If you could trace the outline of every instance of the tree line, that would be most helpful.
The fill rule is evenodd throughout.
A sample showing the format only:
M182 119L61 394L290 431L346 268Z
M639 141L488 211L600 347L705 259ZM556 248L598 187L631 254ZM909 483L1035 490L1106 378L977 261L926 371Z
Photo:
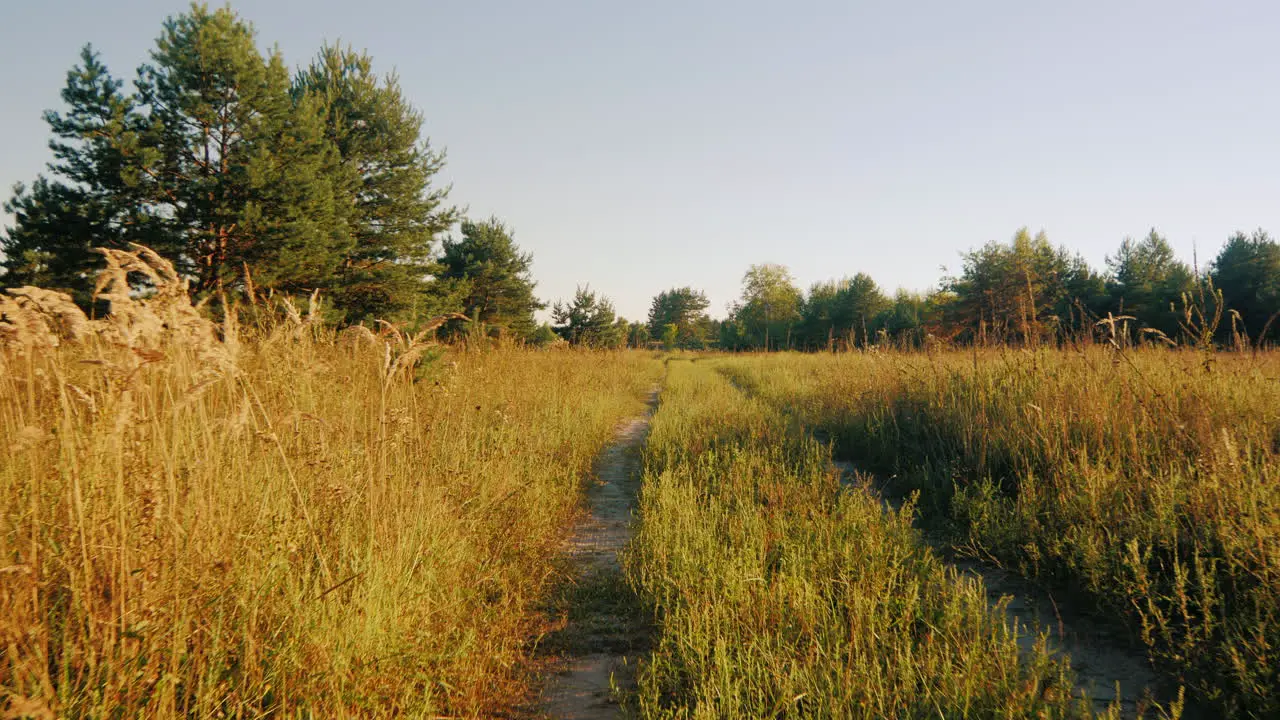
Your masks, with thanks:
M336 322L353 323L381 319L406 321L458 310L521 338L536 335L535 312L545 306L533 294L529 255L520 253L508 228L496 219L470 220L448 202L448 189L435 182L446 158L423 137L423 116L404 96L394 75L378 75L369 56L337 45L323 46L309 64L291 73L279 51L261 52L252 26L230 9L197 5L166 21L147 62L138 67L130 88L112 74L92 47L86 45L60 93L66 109L45 112L53 157L46 174L16 188L4 207L16 220L0 237L5 284L63 289L85 308L93 305L93 279L102 260L92 249L146 245L176 263L197 299L212 300L249 288L287 294L320 292Z
M754 265L744 276L742 298L731 306L728 318L720 324L719 346L726 349L813 349L887 344L917 348L928 343L1039 345L1105 338L1128 343L1194 344L1207 341L1240 346L1256 346L1280 341L1280 244L1263 230L1234 233L1204 270L1178 259L1166 238L1153 229L1140 240L1125 238L1100 272L1064 247L1051 245L1043 231L1034 236L1024 227L1007 242L992 242L964 254L959 274L943 278L938 288L925 294L900 290L890 297L866 274L816 284L802 293L784 266Z
M616 317L611 301L586 287L551 309L552 323L539 323L535 315L549 305L536 297L531 254L520 251L511 228L496 218L472 219L448 202L449 189L435 182L446 160L423 135L424 116L403 95L396 76L376 74L371 56L336 45L322 46L309 64L291 74L280 51L262 52L252 26L231 9L196 4L165 22L148 61L137 68L130 88L113 75L90 44L84 48L60 92L65 109L45 112L53 160L31 184L18 184L4 207L16 220L0 234L3 280L7 286L32 285L67 292L80 306L93 311L96 276L104 261L94 248L128 249L133 243L147 246L169 259L190 282L194 299L216 304L237 293L322 294L332 322L350 324L386 320L410 324L447 313L464 314L470 322L451 321L444 331L463 337L502 337L538 345L562 342L599 348L648 343L647 326ZM137 278L137 292L147 292L146 278Z
M457 335L505 337L533 344L565 343L591 347L652 346L694 349L813 349L884 344L1061 342L1106 331L1136 340L1175 341L1214 320L1217 341L1275 341L1280 334L1280 246L1264 231L1232 236L1204 273L1179 260L1156 230L1140 240L1125 239L1101 272L1040 234L1019 230L1009 242L994 242L965 254L960 272L929 292L887 294L865 273L800 289L785 266L753 265L744 276L742 294L722 321L709 317L707 295L691 287L673 288L654 296L647 319L634 323L618 316L610 299L587 286L550 307L550 324L535 319L549 305L536 297L530 255L517 247L512 229L497 218L471 219L448 201L449 189L435 180L447 158L423 137L424 116L404 96L394 75L378 75L369 56L337 45L322 46L309 64L291 73L279 51L262 52L252 26L230 9L197 5L166 21L147 62L137 68L130 87L112 75L92 46L86 46L61 91L64 110L46 112L53 162L30 185L18 185L4 207L16 220L0 237L4 283L61 289L92 310L94 277L102 259L93 249L145 245L170 258L190 281L194 298L215 303L238 292L322 293L333 321L348 324L381 319L407 323L449 312L467 316L444 329Z

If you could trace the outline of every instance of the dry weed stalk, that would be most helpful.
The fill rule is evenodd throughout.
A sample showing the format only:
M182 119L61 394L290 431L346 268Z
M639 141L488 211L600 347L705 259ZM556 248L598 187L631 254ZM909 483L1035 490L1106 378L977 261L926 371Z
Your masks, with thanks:
M33 350L45 350L59 346L59 340L43 314L28 304L10 296L0 296L0 340L6 349L16 355L24 355Z
M408 331L403 331L392 324L381 320L376 321L382 326L381 334L384 338L384 352L383 375L384 386L389 385L394 377L401 371L414 367L425 352L438 344L433 340L429 339L440 326L451 319L470 320L466 316L459 313L446 313L432 318L415 333L411 335Z
M90 321L63 295L27 289L0 295L0 429L10 439L0 457L0 717L495 717L525 692L526 639L540 620L538 600L548 592L551 564L593 457L661 369L651 357L580 354L560 359L508 348L470 358L446 391L414 375L438 353L430 333L450 316L411 329L351 330L360 347L341 347L322 319L318 296L292 314L261 288L226 294L210 320L188 300L181 277L152 253L134 247L107 256L99 293L112 310ZM217 375L200 354L231 357L236 341L242 346L234 372Z
M285 322L277 327L277 331L286 335L293 340L299 340L309 331L319 326L321 319L320 311L321 303L318 288L308 297L308 305L305 318L289 297L282 295L278 298L279 307L285 311Z
M80 341L92 334L93 330L89 320L67 294L34 287L27 286L6 291L14 298L13 302L43 316L53 332L59 338L74 342Z
M1096 322L1094 326L1104 328L1107 332L1106 337L1107 343L1118 350L1128 346L1129 342L1128 323L1135 320L1135 316L1124 315L1116 316L1108 312L1107 317Z

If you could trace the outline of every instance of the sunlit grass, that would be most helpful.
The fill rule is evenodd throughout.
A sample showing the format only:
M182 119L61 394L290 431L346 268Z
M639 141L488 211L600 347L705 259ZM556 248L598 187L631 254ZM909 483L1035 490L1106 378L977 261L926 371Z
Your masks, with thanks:
M1277 354L1215 354L1150 350L1119 353L1098 348L1081 351L991 351L914 354L787 355L724 361L722 370L745 387L833 438L840 453L869 469L894 476L898 492L920 489L923 517L959 549L997 559L1062 590L1076 593L1124 624L1171 680L1186 683L1213 714L1266 717L1280 713L1280 368Z
M910 523L910 509L888 513L865 486L842 487L827 450L769 404L746 397L704 362L672 362L665 393L650 436L641 506L642 527L629 556L630 577L657 613L657 646L640 673L639 707L642 717L1077 717L1090 715L1089 703L1073 698L1070 669L1048 656L1042 643L1024 654L1002 613L989 607L979 582L948 569L932 555Z
M487 716L525 696L530 645L561 544L573 521L592 458L610 440L618 420L641 410L645 393L661 374L661 363L644 354L524 351L447 352L423 364L403 360L416 349L406 339L336 338L329 330L296 317L241 335L237 347L169 338L153 348L102 336L6 357L0 382L0 557L0 708L75 717L314 717Z

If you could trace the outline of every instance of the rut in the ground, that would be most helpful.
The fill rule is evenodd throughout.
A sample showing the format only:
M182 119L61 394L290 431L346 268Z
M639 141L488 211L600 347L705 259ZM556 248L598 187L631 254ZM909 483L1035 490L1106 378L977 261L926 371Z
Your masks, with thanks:
M947 549L930 543L938 556L961 572L981 579L991 607L1002 608L1007 617L1022 633L1019 640L1024 650L1029 651L1035 646L1038 632L1047 632L1048 645L1051 652L1067 655L1076 678L1076 692L1088 697L1097 711L1105 711L1118 697L1123 718L1140 716L1150 698L1167 706L1174 698L1172 691L1156 676L1144 654L1128 647L1112 633L1091 623L1085 615L1057 605L1050 595L1019 575L977 561L952 559ZM860 474L852 462L832 460L846 482L853 482ZM881 498L886 510L895 509L901 505L891 498L875 482L870 487ZM728 374L723 374L730 384L745 395L754 396L754 391ZM829 444L830 439L822 432L811 431L815 439Z
M1068 656L1076 681L1076 691L1087 695L1097 711L1105 711L1118 697L1123 718L1137 717L1151 693L1165 705L1172 698L1159 696L1160 680L1152 670L1144 654L1126 647L1113 633L1090 622L1084 615L1057 603L1052 596L1017 574L973 560L949 558L945 548L934 546L938 556L964 574L975 576L981 580L991 606L1003 609L1009 621L1020 629L1019 644L1028 653L1036 645L1038 632L1046 632L1049 651ZM853 464L835 460L833 464L849 481L859 476ZM871 488L883 499L886 509L896 509L901 506L873 484Z
M624 690L633 685L636 657L647 649L648 631L644 624L643 613L623 576L618 554L633 536L632 516L640 480L640 453L659 394L656 387L650 393L648 413L623 423L613 444L602 453L595 464L594 481L586 494L591 516L575 532L568 553L573 575L560 602L567 624L544 640L543 650L562 658L558 672L548 680L541 697L539 713L552 719L599 720L618 717L620 710L616 689Z

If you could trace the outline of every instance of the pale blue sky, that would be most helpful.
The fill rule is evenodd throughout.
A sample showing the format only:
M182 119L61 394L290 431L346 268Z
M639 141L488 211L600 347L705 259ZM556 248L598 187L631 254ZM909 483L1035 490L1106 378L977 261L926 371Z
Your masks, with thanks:
M540 297L568 297L580 282L602 290L629 319L643 318L656 291L686 284L706 290L718 315L739 292L741 275L752 262L786 263L802 285L865 270L885 287L928 288L961 252L1029 225L1100 265L1123 237L1157 227L1189 261L1194 243L1205 263L1234 229L1280 228L1280 5L1267 2L652 2L439 0L431 2L287 1L234 3L257 28L263 45L278 44L292 66L306 62L323 40L340 40L371 52L380 70L398 71L406 94L424 113L433 144L448 149L453 199L479 217L495 214L514 226L518 243L533 253ZM123 3L51 0L6 3L0 36L0 190L33 177L48 159L42 110L57 106L64 76L84 42L94 42L116 76L131 79L167 16L187 7L177 0L145 0Z

